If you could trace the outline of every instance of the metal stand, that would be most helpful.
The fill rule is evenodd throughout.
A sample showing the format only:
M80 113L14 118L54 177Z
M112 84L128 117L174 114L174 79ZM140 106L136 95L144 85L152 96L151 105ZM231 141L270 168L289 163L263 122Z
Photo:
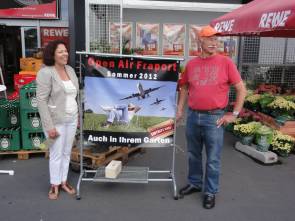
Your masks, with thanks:
M177 187L175 175L175 165L176 143L176 126L174 128L173 144L168 147L163 148L172 148L172 157L171 168L168 170L151 170L147 167L135 167L123 166L122 170L118 177L114 179L105 178L105 167L98 168L97 170L85 170L83 167L83 118L82 120L83 111L82 104L83 102L80 89L79 101L80 133L80 175L78 180L77 187L76 199L79 200L81 199L81 194L80 190L81 182L85 181L98 182L135 183L161 182L171 182L173 189L173 196L176 201L178 198ZM76 52L79 56L79 67L80 69L79 74L80 82L82 82L82 55L92 54L93 55L108 55L106 54L92 53L80 52ZM153 174L161 174L166 175L162 178L153 178L149 177ZM143 56L118 55L121 57L136 57L143 58ZM153 58L160 59L164 58L158 57L148 57L149 59ZM174 125L176 125L176 118L174 120ZM171 59L175 60L176 59L170 58ZM176 60L181 60L180 58Z

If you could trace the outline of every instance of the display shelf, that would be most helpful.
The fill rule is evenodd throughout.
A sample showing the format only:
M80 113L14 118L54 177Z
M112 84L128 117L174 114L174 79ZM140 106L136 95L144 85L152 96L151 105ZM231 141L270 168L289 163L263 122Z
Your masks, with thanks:
M96 173L93 179L94 182L104 182L123 183L148 183L148 176L149 168L147 167L137 167L123 166L121 171L117 178L106 178L105 175L105 167L101 167L97 169Z

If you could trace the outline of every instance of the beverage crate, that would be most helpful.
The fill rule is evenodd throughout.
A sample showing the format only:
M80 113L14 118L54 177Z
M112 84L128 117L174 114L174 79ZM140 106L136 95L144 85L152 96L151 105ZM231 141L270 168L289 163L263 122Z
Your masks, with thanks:
M30 110L37 110L37 106L36 91L36 85L34 80L33 82L32 82L28 84L23 86L20 91L20 107L23 111L23 109Z
M10 101L5 99L1 99L0 102L0 128L5 128L16 127L20 126L19 101L17 100Z
M30 130L37 131L42 130L42 126L41 119L39 113L40 112L29 110L21 110L21 114L20 112L21 118L21 126L22 130Z
M27 130L22 130L22 149L27 150L38 149L40 148L40 144L46 139L44 134L42 130L37 131Z
M0 151L13 151L20 150L21 146L20 141L20 127L17 127L13 128L0 128Z
M36 79L36 75L24 75L14 74L14 89L18 92L19 92L20 88L25 85L35 80Z

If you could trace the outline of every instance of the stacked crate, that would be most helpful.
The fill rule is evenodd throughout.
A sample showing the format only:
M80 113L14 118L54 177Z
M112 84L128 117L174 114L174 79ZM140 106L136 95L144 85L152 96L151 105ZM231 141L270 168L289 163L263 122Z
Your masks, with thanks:
M36 89L36 85L35 81L23 86L20 91L20 110L21 122L22 144L22 148L26 150L39 149L40 145L45 139L45 137L42 128L41 119L37 108Z
M21 148L20 141L20 129L19 124L20 126L19 105L19 101L16 100L12 101L4 99L1 99L0 102L0 149L1 151L12 150L18 150Z

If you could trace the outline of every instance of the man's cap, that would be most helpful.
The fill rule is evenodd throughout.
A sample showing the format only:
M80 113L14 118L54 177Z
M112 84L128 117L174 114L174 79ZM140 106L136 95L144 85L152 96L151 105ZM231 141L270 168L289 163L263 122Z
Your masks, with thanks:
M200 31L198 32L198 36L201 37L208 37L216 35L218 33L215 29L208 25L209 26L205 26L201 27Z

